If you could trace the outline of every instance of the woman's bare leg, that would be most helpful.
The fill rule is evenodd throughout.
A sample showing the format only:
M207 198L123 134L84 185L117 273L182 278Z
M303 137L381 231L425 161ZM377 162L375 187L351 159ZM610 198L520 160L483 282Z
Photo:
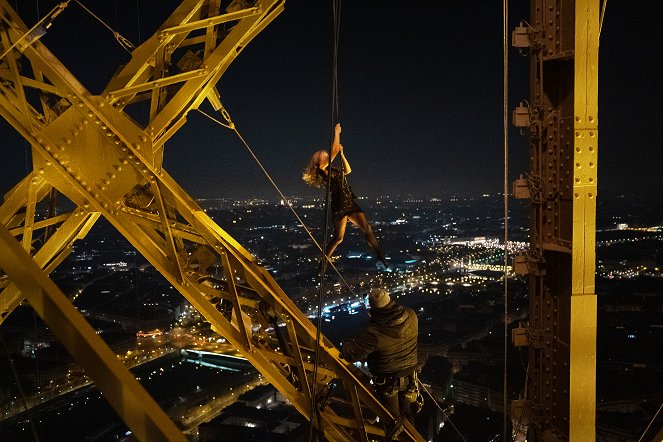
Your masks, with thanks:
M343 242L347 224L348 216L345 216L337 220L334 220L334 233L331 239L327 245L326 252L326 257L331 258L333 254L338 245L339 245Z
M381 249L377 239L364 213L362 212L357 212L349 215L348 217L351 222L357 226L364 232L365 238L368 244L371 248L376 254L378 260L382 262L386 266L388 266L384 253Z

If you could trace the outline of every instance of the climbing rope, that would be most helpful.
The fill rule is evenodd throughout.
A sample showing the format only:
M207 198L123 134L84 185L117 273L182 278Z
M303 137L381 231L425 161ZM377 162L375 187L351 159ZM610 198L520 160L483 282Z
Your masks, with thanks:
M130 53L135 49L135 45L134 45L126 38L112 28L83 4L78 0L74 0L80 7L94 18L111 32L117 41L123 49Z
M440 405L436 400L432 394L421 381L418 377L417 381L419 385L429 396L433 402L440 411L444 416L452 427L463 441L468 442L463 435L459 430L453 423L449 415Z
M320 344L322 321L322 312L324 297L324 286L326 271L327 252L328 232L328 228L330 213L330 190L331 186L333 141L335 137L335 123L339 121L338 65L338 54L340 27L340 20L341 0L332 0L333 18L333 35L334 39L333 43L332 66L332 104L331 115L332 119L331 124L332 141L329 143L328 154L329 161L325 196L323 230L323 246L321 250L321 261L322 266L320 274L320 285L316 318L316 337L314 363L313 380L311 387L311 416L309 430L309 442L312 442L314 428L318 427L316 402L317 390L317 381L319 366Z
M27 43L28 45L34 42L39 37L45 33L48 28L52 25L53 21L69 4L71 0L66 1L58 4L42 18L31 28L19 38L8 48L0 55L0 59L2 59L22 41L32 35L34 39Z
M641 442L643 438L646 434L658 415L662 408L663 408L663 404L662 402L657 411L647 426L643 433L638 440L638 442Z
M508 126L509 122L508 117L509 116L508 107L508 0L503 0L503 120L504 142L504 186L503 190L504 210L504 290L503 298L504 310L504 316L503 320L504 324L503 372L503 440L507 440L507 432L508 380L507 372L508 368L507 360L508 342L508 215L509 203L508 199L509 189L508 162Z

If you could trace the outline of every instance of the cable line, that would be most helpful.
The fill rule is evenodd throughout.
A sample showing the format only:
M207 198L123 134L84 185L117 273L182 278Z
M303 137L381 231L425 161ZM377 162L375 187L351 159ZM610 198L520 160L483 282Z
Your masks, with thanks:
M78 0L74 0L75 4L76 3L84 10L99 22L111 32L117 41L127 52L131 53L135 49L135 45L134 45L126 38L112 28L83 4Z
M28 41L27 45L31 44L44 34L48 28L52 25L53 21L69 4L71 0L66 1L58 4L42 18L31 28L19 38L8 48L0 55L0 59L3 58L23 40L27 37L32 35L32 39ZM46 24L41 27L45 22Z
M417 381L419 384L429 396L433 402L440 411L444 416L452 427L463 441L468 442L463 435L456 426L452 422L450 417L442 407L441 407L432 394L421 381L417 376Z
M599 40L600 38L600 37L603 25L606 7L607 7L607 0L603 0L603 6L601 10L599 28Z
M503 440L507 440L507 410L508 400L507 396L508 388L508 377L507 373L508 367L507 361L508 343L508 207L509 178L508 172L508 77L508 0L503 0L503 120L504 142L504 186L503 190L504 212L504 292L503 296L504 312L504 321L503 378Z
M646 434L649 429L655 420L659 413L663 407L663 403L662 402L657 411L647 426L645 430L638 440L638 442L641 442L643 438Z

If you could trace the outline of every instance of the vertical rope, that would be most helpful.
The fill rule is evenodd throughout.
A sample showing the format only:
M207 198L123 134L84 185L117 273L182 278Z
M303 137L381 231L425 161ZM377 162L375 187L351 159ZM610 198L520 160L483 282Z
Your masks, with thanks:
M508 390L507 385L508 379L507 374L508 366L507 362L508 340L508 198L509 188L508 165L508 0L503 0L503 120L504 142L504 186L503 190L504 206L504 291L503 299L504 309L504 337L503 396L503 440L510 440L510 437L507 439L507 411L508 401L507 394Z
M320 288L318 296L314 365L313 380L311 387L311 404L309 434L309 442L312 442L313 438L314 428L319 426L317 419L317 407L316 403L317 389L317 380L319 365L321 331L322 325L322 310L323 306L325 278L327 263L327 248L329 224L330 206L331 164L332 158L333 138L329 144L328 155L329 160L325 195L323 229L323 240L321 250L321 255ZM338 122L339 109L338 88L338 54L340 22L340 0L332 0L333 18L333 42L332 65L332 99L331 126L332 138L334 134L335 123Z
M137 23L138 33L138 44L142 44L141 30L140 15L139 0L136 0Z

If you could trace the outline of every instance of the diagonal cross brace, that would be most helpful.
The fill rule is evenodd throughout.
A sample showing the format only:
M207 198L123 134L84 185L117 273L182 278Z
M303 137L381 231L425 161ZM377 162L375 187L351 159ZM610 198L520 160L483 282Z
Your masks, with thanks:
M316 343L316 329L253 256L209 218L193 199L161 168L160 153L164 142L184 123L187 112L198 107L205 98L214 94L214 86L225 70L247 43L283 10L283 1L257 0L255 10L248 11L215 47L213 26L205 27L205 56L194 70L170 80L151 65L157 60L169 60L179 45L188 47L196 38L187 39L188 26L197 29L204 14L210 14L205 1L183 1L161 29L170 31L156 34L134 52L131 62L111 80L104 96L94 96L38 41L24 48L22 54L39 74L38 81L47 81L60 92L54 118L43 118L35 108L21 99L20 82L0 85L0 109L5 117L32 144L35 173L68 197L85 213L96 213L105 217L209 321L213 328L226 337L306 417L311 413L310 385L315 381L321 389L335 382L345 386L343 396L333 397L319 413L325 435L330 440L366 440L366 434L384 435L384 431L365 420L378 416L383 423L396 422L373 395L362 373L339 358L339 351L323 337ZM187 258L196 247L208 247L220 263L223 272L218 287L205 287L197 283L205 275L204 269L193 268ZM151 120L143 127L127 114L133 96L144 91L152 94ZM11 16L10 38L18 38L25 28L4 0L0 0L4 16ZM401 440L423 440L407 423ZM275 320L269 325L261 315L262 304L274 310ZM313 379L315 345L321 348L318 379ZM176 83L179 88L173 93L161 93Z

